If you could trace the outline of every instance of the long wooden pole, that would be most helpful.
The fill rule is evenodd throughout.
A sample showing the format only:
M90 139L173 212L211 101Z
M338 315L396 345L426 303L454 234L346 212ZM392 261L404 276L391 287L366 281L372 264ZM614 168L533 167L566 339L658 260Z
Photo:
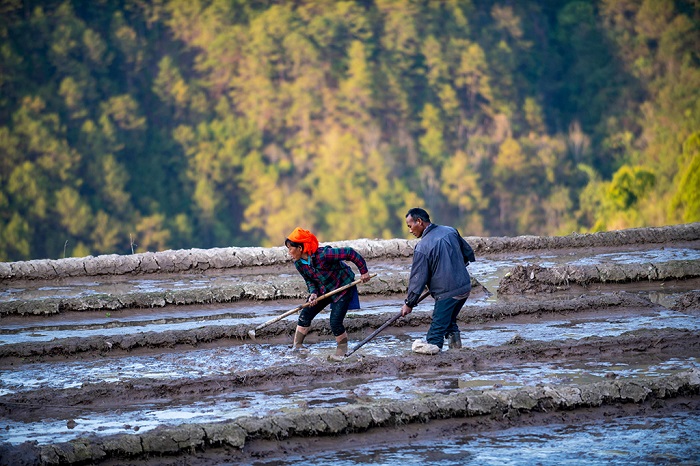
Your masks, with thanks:
M346 359L348 357L371 340L382 331L387 327L392 324L402 316L401 312L400 312L392 317L376 330L371 334L354 347L352 350L345 354ZM419 298L417 304L427 297L430 293L429 291L425 291Z
M256 336L256 331L268 326L311 305L310 301L303 304L261 324L248 332L248 335L255 340ZM317 298L317 301L320 301L345 290L362 282L361 278L351 283L338 288ZM377 274L371 274L369 278L375 277Z

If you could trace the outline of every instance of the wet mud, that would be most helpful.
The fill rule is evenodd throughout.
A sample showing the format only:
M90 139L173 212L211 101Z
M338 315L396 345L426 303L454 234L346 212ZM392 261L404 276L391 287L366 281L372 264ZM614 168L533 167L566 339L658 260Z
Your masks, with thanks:
M46 315L72 311L115 310L135 308L145 308L231 302L245 300L270 300L300 298L305 298L308 294L303 282L296 277L290 277L291 269L282 273L251 276L247 275L222 278L216 277L199 277L184 283L175 276L169 276L169 283L164 277L155 283L149 283L145 286L125 287L106 286L98 283L74 283L57 291L77 296L56 296L36 291L22 293L18 290L6 300L0 302L0 315L21 314ZM408 273L396 273L391 275L385 275L370 282L361 288L362 294L378 294L397 293L407 288ZM55 287L55 282L52 287L42 287L41 291ZM271 276L275 276L274 281L269 280ZM473 285L479 287L478 280ZM86 287L91 292L85 293Z
M286 413L264 417L242 417L234 422L210 424L194 424L172 427L160 427L144 434L115 436L103 438L85 439L33 448L26 446L20 451L11 449L5 453L20 461L32 456L47 464L97 462L113 457L141 457L145 455L174 455L209 448L215 455L218 448L244 449L247 442L258 440L280 441L292 437L336 436L413 424L424 424L436 419L472 418L489 419L507 418L512 421L528 413L547 413L552 416L559 412L627 403L661 405L665 399L686 396L692 397L685 403L697 409L700 404L694 397L700 394L700 371L695 370L655 379L617 380L567 387L535 386L510 391L486 390L479 393L467 393L427 396L419 400L359 404L327 409L311 408L302 413ZM227 451L229 461L238 455Z
M23 419L39 419L53 411L57 416L65 406L110 408L159 399L171 401L175 398L186 399L196 393L204 397L224 393L230 388L259 389L273 388L283 379L288 385L303 386L318 380L336 380L350 378L395 377L416 372L423 374L438 369L443 376L460 374L467 370L479 372L493 365L509 365L546 360L586 361L593 359L614 362L628 361L636 355L652 352L658 357L680 358L697 356L700 352L700 332L670 329L666 330L639 330L616 337L590 337L580 340L564 340L552 342L529 341L519 337L499 346L485 346L477 349L467 348L445 352L436 360L409 353L404 356L390 358L367 355L350 358L342 364L319 364L319 359L299 357L289 364L202 377L196 379L158 380L143 378L115 383L104 382L83 384L80 388L46 389L39 391L23 391L3 396L0 414ZM605 371L604 377L614 377L614 371Z
M124 333L105 336L62 338L44 342L8 344L0 346L0 357L6 360L13 358L31 358L35 361L45 358L67 357L80 353L97 353L103 355L161 348L165 349L183 346L195 347L221 341L226 344L234 344L249 341L250 324L235 324L231 325L216 325L184 330L170 330L155 332L129 333L127 326ZM547 302L529 302L495 303L487 307L467 305L458 317L458 322L482 322L523 315L559 314L612 309L654 307L653 303L649 300L625 293L613 293L604 295L580 297ZM378 328L394 315L381 313L372 315L349 315L346 322L348 332L355 333ZM295 321L286 320L275 323L256 331L256 339L263 340L286 335L290 341L296 325ZM397 328L430 326L431 312L416 311L394 324ZM331 335L329 323L327 319L316 319L311 326L312 334ZM480 294L476 292L471 297L476 298Z
M569 289L573 286L589 287L594 284L619 283L650 281L684 280L700 277L700 261L694 260L688 260L654 264L607 264L601 265L553 267L549 268L536 265L525 266L519 265L506 275L500 284L498 292L504 294L529 293L551 293Z
M589 423L603 427L611 417L686 419L690 426L700 425L700 224L558 237L466 238L477 252L477 262L469 266L475 288L458 318L463 347L451 349L447 343L435 357L411 353L411 341L425 336L431 320L431 298L340 363L327 360L335 348L326 311L314 320L304 351L290 352L295 316L258 328L252 341L247 332L300 303L307 291L282 248L227 248L0 264L0 464L292 464L295 456L316 465L307 455L328 458L344 449L360 449L369 457L389 444L396 446L387 465L409 462L410 439L458 442L511 428ZM351 310L345 320L351 348L397 313L404 298L415 240L364 240L340 243L360 250L378 277L358 287L363 309ZM662 434L681 437L681 423ZM690 446L681 462L700 452ZM523 432L510 439L514 442L532 435Z
M143 275L188 272L202 272L225 269L287 264L291 261L284 247L262 248L252 247L174 250L127 255L107 255L94 257L38 260L18 262L0 263L0 280L6 281L29 279L61 279L67 277L114 275ZM692 242L700 239L700 223L652 228L644 228L586 234L573 233L567 236L551 237L522 236L518 237L465 237L478 255L538 250L577 248L592 248ZM360 240L325 243L334 246L351 246L368 259L383 258L410 257L418 240L374 240L364 239Z

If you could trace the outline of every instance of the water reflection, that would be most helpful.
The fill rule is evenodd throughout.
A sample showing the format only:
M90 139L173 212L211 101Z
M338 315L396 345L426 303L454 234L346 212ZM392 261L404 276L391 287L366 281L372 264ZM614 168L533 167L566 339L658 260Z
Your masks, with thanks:
M700 460L700 414L680 412L666 417L628 417L581 424L552 424L545 426L530 426L445 439L441 438L421 441L420 437L413 442L403 444L381 445L365 448L344 448L332 453L294 456L266 461L256 461L251 464L262 466L303 465L318 466L395 465L399 466L416 465L448 466L475 465L495 466L532 464L541 465L583 464L590 465L629 464L698 464Z

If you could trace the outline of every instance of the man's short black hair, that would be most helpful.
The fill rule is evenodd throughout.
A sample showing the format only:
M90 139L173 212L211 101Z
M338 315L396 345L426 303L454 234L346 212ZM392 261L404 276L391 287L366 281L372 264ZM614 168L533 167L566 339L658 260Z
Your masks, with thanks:
M410 216L414 219L420 219L427 223L431 223L430 218L428 212L421 208L412 208L407 212L406 217Z

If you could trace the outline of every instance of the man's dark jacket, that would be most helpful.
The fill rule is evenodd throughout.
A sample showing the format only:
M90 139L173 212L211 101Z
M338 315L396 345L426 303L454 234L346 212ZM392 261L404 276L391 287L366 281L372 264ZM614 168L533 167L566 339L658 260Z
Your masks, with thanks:
M410 307L415 307L419 297L426 285L435 301L465 294L471 290L471 279L466 267L467 263L475 261L474 251L468 243L462 238L457 230L448 226L442 226L431 223L424 231L414 251L413 260L406 303Z

